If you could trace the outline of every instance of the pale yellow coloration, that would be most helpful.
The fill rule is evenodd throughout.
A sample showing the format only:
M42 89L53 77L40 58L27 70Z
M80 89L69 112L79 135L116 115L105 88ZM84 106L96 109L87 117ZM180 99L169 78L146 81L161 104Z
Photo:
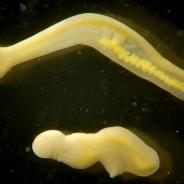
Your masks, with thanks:
M158 156L155 150L154 150L143 142L140 138L127 129L121 127L115 126L117 127L111 127L105 128L96 133L74 133L66 135L61 132L57 130L50 130L43 132L37 136L33 142L32 147L34 152L38 157L43 158L50 158L64 163L74 168L79 169L83 169L87 168L91 166L97 162L101 162L111 177L116 177L114 176L120 175L126 172L132 173L139 176L148 176L156 172L160 165Z
M176 66L163 57L140 35L124 24L112 18L98 14L88 13L84 13L71 17L60 22L29 38L8 47L0 47L0 77L3 77L9 69L18 64L40 57L65 48L80 44L86 45L94 48L104 55L106 56L116 63L124 67L138 76L147 80L167 91L179 99L184 100L184 70Z
M149 60L142 58L141 58L133 53L131 53L127 50L122 47L120 42L116 39L112 39L112 40L104 38L98 41L105 47L113 51L114 53L118 55L119 59L121 59L126 63L136 67L138 69L142 70L142 71L151 75L166 83L169 86L176 89L177 90L179 90L184 93L184 83L170 76L164 72L160 70L157 66L153 65Z

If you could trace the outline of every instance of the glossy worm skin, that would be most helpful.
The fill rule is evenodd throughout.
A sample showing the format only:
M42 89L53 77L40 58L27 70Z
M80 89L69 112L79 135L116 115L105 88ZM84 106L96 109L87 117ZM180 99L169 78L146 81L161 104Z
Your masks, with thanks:
M104 55L111 59L111 60L132 72L138 76L147 80L153 83L178 98L184 101L184 71L163 57L140 35L124 24L112 18L103 15L91 13L84 13L68 18L44 30L39 33L16 44L8 47L0 47L0 77L6 74L9 69L16 65L51 53L59 50L79 44L90 46L94 48Z
M32 147L34 152L38 157L43 158L50 158L66 164L74 168L79 169L84 169L89 167L99 161L105 167L111 178L121 174L125 172L129 172L139 176L143 176L145 177L150 175L157 171L160 165L159 158L157 152L150 147L145 143L138 137L126 128L115 126L117 127L108 127L101 130L96 133L74 133L67 135L57 130L48 130L43 132L36 136L33 142Z

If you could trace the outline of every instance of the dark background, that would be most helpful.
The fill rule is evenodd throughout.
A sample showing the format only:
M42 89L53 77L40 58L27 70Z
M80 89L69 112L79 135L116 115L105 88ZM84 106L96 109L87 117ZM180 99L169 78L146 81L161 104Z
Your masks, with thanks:
M16 67L3 78L0 82L0 170L1 183L17 182L23 184L78 183L142 183L184 183L183 173L184 169L184 163L183 159L184 151L184 103L152 84L137 77L121 67L115 64L92 48L81 46L76 46L51 55L43 57L39 61L26 63ZM8 46L24 39L60 21L73 15L85 12L91 12L104 14L122 20L141 34L153 44L157 50L177 65L184 69L184 21L182 1L166 1L114 0L96 1L34 0L26 1L0 0L0 46ZM124 180L120 177L111 180L104 170L97 172L75 170L63 164L50 160L39 159L32 153L31 146L34 137L39 133L48 129L58 129L70 132L77 131L93 132L105 127L116 125L127 127L134 127L151 136L171 155L173 162L172 171L164 179L156 181L148 178L135 178L128 181Z

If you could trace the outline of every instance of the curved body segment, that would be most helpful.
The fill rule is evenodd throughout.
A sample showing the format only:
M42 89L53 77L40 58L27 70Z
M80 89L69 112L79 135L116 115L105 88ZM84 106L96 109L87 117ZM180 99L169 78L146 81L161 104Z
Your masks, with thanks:
M90 13L84 13L66 19L52 26L29 38L9 47L0 47L0 77L6 74L9 69L16 65L51 53L59 50L79 44L87 45L96 49L101 53L138 76L151 82L180 99L184 101L184 71L163 57L140 35L124 24L112 18L103 15Z
M154 150L145 143L138 137L130 131L122 127L115 126L117 127L111 127L105 128L96 133L74 133L67 135L65 135L61 132L57 130L50 130L43 132L37 136L33 142L32 147L34 152L38 157L45 158L50 158L64 163L74 168L79 169L84 169L90 167L98 161L103 164L103 165L111 177L114 177L123 173L126 172L132 173L139 176L148 176L152 174L158 170L160 163L159 158L155 150Z

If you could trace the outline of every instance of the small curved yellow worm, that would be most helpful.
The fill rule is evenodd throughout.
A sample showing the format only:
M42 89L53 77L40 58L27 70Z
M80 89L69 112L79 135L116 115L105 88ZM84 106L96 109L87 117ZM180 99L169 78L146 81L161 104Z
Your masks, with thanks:
M9 69L16 65L41 56L75 45L80 44L91 46L118 64L124 67L138 76L147 80L167 91L179 99L184 100L184 71L170 62L159 54L145 39L133 30L124 24L115 20L115 19L102 15L90 13L84 13L69 18L58 23L35 35L14 45L7 47L0 47L0 77L6 74Z
M109 174L111 178L126 172L132 173L139 176L148 176L152 174L157 171L160 165L159 157L155 150L154 150L143 142L140 138L127 129L121 127L115 126L117 127L111 127L105 128L96 133L74 133L66 135L61 132L57 130L50 130L43 132L37 136L33 142L32 147L34 152L38 157L45 158L51 158L58 161L62 162L74 168L79 169L84 169L90 167L98 161L103 164Z

